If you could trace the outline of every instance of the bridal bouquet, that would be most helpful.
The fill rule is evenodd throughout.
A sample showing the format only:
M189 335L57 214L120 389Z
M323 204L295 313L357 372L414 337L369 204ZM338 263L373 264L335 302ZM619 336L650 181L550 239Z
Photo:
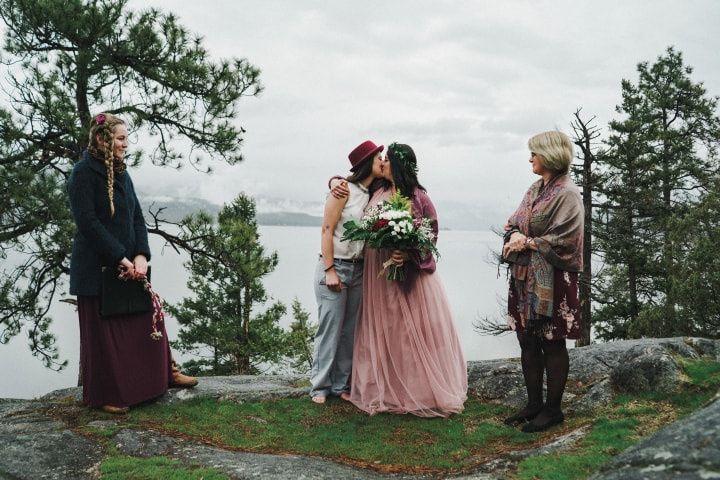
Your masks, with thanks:
M430 253L438 255L438 251L433 241L435 236L432 230L430 218L414 219L412 215L412 205L410 199L396 192L392 197L374 207L369 208L360 221L353 220L346 222L343 226L345 230L342 240L359 240L366 241L369 247L379 249L417 250L423 257ZM402 281L406 277L404 268L396 266L389 258L383 265L383 271L387 270L387 279Z

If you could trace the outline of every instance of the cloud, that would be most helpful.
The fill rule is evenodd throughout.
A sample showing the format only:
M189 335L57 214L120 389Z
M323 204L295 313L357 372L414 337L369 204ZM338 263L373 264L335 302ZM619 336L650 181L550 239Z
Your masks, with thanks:
M602 127L614 116L622 78L636 78L636 63L657 58L671 43L685 53L686 62L696 67L695 79L704 81L711 96L720 93L720 70L714 44L706 39L719 37L720 3L709 0L695 2L606 0L602 2L542 1L370 1L361 3L306 1L214 1L211 9L199 2L148 1L131 0L131 7L156 6L173 11L189 29L202 35L209 50L215 57L244 56L262 69L263 95L240 101L238 122L247 129L244 151L246 161L236 167L217 165L217 174L208 178L187 170L174 177L147 165L142 166L141 187L151 189L161 177L166 190L192 191L211 200L230 199L240 190L275 198L314 202L322 200L329 175L347 172L347 152L367 137L379 142L403 141L411 144L420 155L422 180L434 197L486 206L514 202L533 179L527 164L526 139L536 132L556 128L568 132L572 114L579 106Z

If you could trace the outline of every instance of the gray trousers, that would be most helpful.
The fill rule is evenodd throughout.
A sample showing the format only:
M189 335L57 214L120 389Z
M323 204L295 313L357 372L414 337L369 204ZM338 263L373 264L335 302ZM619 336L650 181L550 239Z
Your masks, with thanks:
M316 268L314 285L318 308L318 329L315 336L313 362L311 372L311 396L319 396L338 395L349 390L349 379L352 369L352 358L355 327L362 301L362 288L363 264L334 261L335 269L343 285L341 292L331 291L325 284L324 262L321 258Z

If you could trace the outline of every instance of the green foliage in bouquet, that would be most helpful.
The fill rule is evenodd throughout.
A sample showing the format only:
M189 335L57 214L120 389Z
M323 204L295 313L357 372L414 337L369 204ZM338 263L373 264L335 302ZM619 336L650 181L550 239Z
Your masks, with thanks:
M370 248L379 249L415 250L421 258L430 254L440 256L435 244L435 235L432 229L431 220L427 218L413 218L411 200L397 192L388 199L375 207L370 207L360 221L352 220L343 224L344 230L342 240L359 241L366 241ZM388 261L384 265L388 269L388 280L404 280L405 276L403 268Z
M407 211L412 217L412 204L411 200L407 197L401 194L400 191L396 191L390 198L386 200L383 204L387 205L389 209L397 211Z

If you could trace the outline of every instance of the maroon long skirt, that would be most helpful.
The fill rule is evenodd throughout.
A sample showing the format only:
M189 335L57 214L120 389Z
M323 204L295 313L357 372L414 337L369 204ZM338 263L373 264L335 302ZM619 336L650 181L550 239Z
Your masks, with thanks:
M164 336L159 340L151 339L152 313L103 318L99 312L99 296L78 296L78 305L80 329L80 348L83 390L83 402L92 407L110 405L123 407L130 406L161 396L167 391L171 372L169 347L164 325L159 325L158 329Z

